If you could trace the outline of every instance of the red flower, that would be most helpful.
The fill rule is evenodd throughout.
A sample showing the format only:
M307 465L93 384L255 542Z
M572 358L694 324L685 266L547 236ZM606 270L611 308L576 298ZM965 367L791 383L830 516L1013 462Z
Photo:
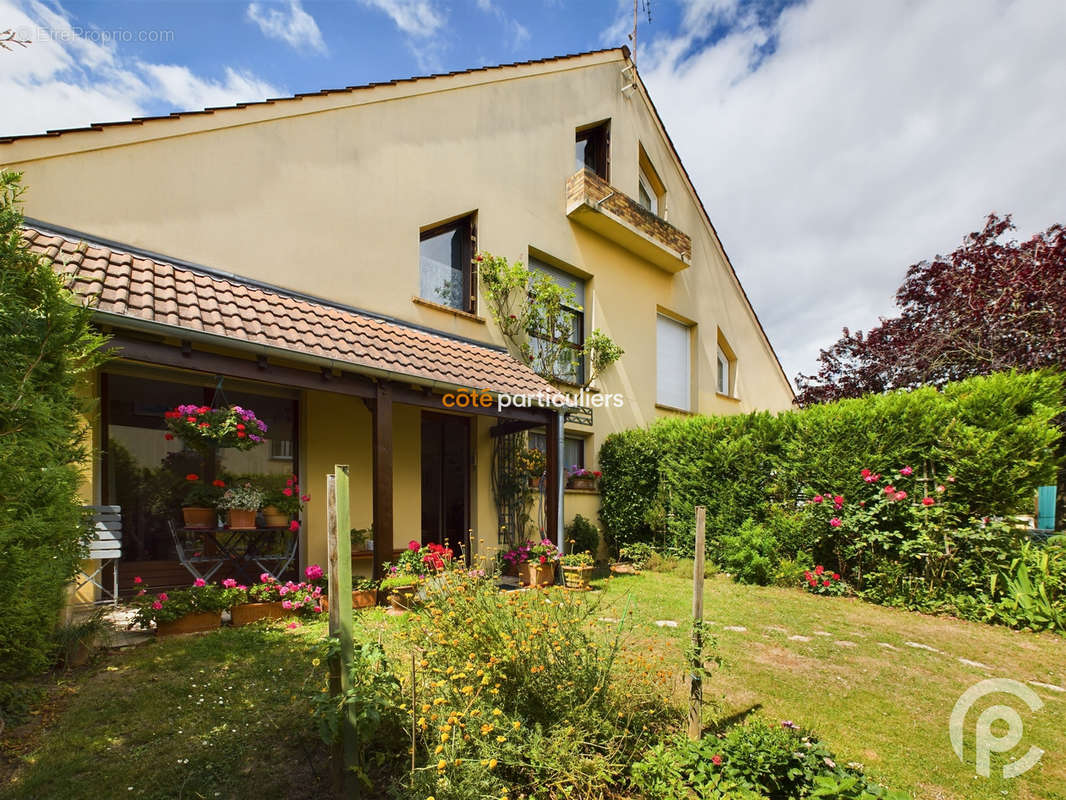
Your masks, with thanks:
M186 480L189 481L197 481L199 480L199 476L194 473L190 473L186 475Z
M219 479L217 479L212 482L213 486L221 488L225 487L225 482Z
M815 570L815 574L820 576L825 572L824 568L822 565L818 565Z
M840 575L837 573L833 573L832 578L835 580L840 580Z
M812 498L812 502L818 504L822 503L824 499L822 495L818 494Z
M416 551L420 549L420 544L412 539L408 545L408 550Z
M164 592L157 594L159 601L164 602L168 600L168 595Z
M133 580L134 584L139 584L143 582L141 577L139 576L135 576Z
M894 499L898 501L906 499L907 495L906 491L899 491L894 494Z
M843 496L838 495L833 498L834 504L838 507L842 506L844 502Z
M169 433L165 433L165 439L169 441L169 440L173 440L175 438L173 434Z
M301 501L305 503L309 502L311 499L310 495L302 495L301 497Z
M924 506L930 506L934 505L935 501L932 497L926 496L921 501Z
M871 469L865 468L861 470L860 475L864 478L869 477L872 473Z
M290 531L298 531L300 527L300 523L296 520L292 520L290 523Z
M293 489L289 488L286 488L282 490L282 492L285 496L290 497L293 495Z
M197 418L190 416L186 418L186 421L190 423L195 423Z
M245 425L240 423L236 424L236 429L239 431L244 431L245 429Z
M895 488L890 484L884 488L884 493L887 495L891 495L895 493Z
M724 761L720 755L716 754L711 759L712 763L716 766L721 766Z
M237 437L240 438L246 438L246 433L242 431L238 431L237 433Z
M829 580L825 580L823 581L823 585L824 587L828 587L831 585Z
M838 517L834 517L829 520L830 527L836 528L841 526L842 522Z

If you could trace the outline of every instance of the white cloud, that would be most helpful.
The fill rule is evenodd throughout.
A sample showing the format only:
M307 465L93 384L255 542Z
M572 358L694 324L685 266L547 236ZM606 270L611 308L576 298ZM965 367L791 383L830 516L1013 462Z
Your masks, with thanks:
M1066 219L1066 139L1059 133L1066 128L1066 49L1061 48L1061 33L1066 27L1066 3L981 0L894 4L815 0L789 8L767 29L729 0L688 0L680 35L657 38L641 50L641 72L789 376L812 370L819 349L836 341L842 327L870 328L880 315L893 313L893 294L910 263L955 248L965 233L979 228L988 211L1012 212L1024 234ZM724 20L732 32L709 47L699 48L700 39ZM767 56L766 45L776 38L776 48Z
M160 100L175 109L192 110L281 95L285 92L251 74L226 67L222 81L196 75L183 66L148 63L124 56L115 40L81 33L72 26L69 15L57 4L0 0L0 19L32 44L12 52L0 52L0 108L15 111L0 120L0 135L41 133L49 129L84 126L94 122L117 121L157 112Z
M499 6L491 0L477 0L477 6L483 12L494 15L497 19L511 34L511 49L517 49L531 38L529 30L516 19L510 16Z
M403 33L416 38L428 38L434 36L445 24L445 15L429 0L360 0L363 4L386 13Z
M266 9L258 2L251 2L247 9L247 15L250 20L256 23L265 36L279 40L298 50L308 47L317 52L325 54L327 49L320 30L314 18L303 9L300 0L288 0L283 9L275 8Z

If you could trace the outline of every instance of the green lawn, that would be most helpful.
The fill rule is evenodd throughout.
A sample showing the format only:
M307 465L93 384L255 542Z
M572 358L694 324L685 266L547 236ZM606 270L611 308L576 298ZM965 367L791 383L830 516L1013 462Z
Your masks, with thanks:
M987 676L1066 686L1066 639L886 609L851 600L815 597L799 591L738 586L722 578L707 582L704 608L724 663L709 683L708 697L718 698L720 719L751 712L813 728L845 760L862 762L874 776L923 800L1004 798L1059 800L1066 797L1066 694L1033 686L1046 705L1039 713L1024 712L1025 736L1018 754L1032 743L1047 751L1038 767L1013 781L974 779L972 748L964 765L957 760L947 738L948 717L963 690ZM265 795L282 798L322 797L329 782L325 750L313 732L306 699L322 685L323 665L312 667L313 643L325 628L320 622L295 629L256 626L161 641L109 657L91 668L58 681L35 726L8 733L4 746L9 778L0 778L0 795L14 798L241 798ZM690 580L651 573L602 583L600 617L620 619L629 606L634 625L629 651L647 654L619 669L642 669L649 660L670 671L680 701L683 694L682 652L689 634ZM397 622L376 610L360 616L362 635L392 642ZM986 699L967 716L969 749L976 715L993 701ZM677 628L655 626L655 620L679 621ZM995 699L1023 710L1018 702L998 695ZM934 647L938 652L907 646L907 641ZM959 658L988 665L989 669L960 663Z

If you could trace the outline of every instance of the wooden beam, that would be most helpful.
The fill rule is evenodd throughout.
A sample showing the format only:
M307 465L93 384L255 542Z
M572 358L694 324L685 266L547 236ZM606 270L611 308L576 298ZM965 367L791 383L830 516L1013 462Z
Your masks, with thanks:
M327 371L279 366L260 356L253 359L215 353L140 339L119 334L112 337L104 347L105 351L127 360L238 378L296 388L321 391L373 400L376 396L376 386L382 382L390 383L394 402L448 413L487 416L542 425L555 413L551 408L529 407L510 407L500 410L495 404L489 407L445 405L444 395L417 388L398 380L381 381L352 371Z
M510 434L546 426L546 421L535 422L511 420L512 421L503 421L495 425L489 429L490 437L495 438Z
M378 579L383 578L383 565L392 558L394 534L393 497L393 406L392 387L386 383L379 383L372 416L373 433L372 479L373 483L373 527L374 543L373 576Z
M692 640L692 658L690 680L690 704L688 722L688 735L691 740L699 740L702 735L702 680L705 669L703 655L703 602L705 559L705 520L706 510L704 506L695 506L695 557L693 567L693 594L692 613L693 617Z

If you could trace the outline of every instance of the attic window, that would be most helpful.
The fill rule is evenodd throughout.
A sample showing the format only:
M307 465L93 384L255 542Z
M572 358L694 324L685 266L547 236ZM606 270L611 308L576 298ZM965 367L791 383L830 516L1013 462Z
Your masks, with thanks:
M473 255L476 250L476 234L473 214L423 230L420 234L420 294L423 299L469 313L476 313L476 276L472 268Z
M640 145L639 154L638 189L637 197L638 203L652 213L664 219L666 218L666 194L665 187L653 166L644 148Z
M609 120L594 125L578 129L576 133L575 166L576 170L589 169L605 180L609 180Z

